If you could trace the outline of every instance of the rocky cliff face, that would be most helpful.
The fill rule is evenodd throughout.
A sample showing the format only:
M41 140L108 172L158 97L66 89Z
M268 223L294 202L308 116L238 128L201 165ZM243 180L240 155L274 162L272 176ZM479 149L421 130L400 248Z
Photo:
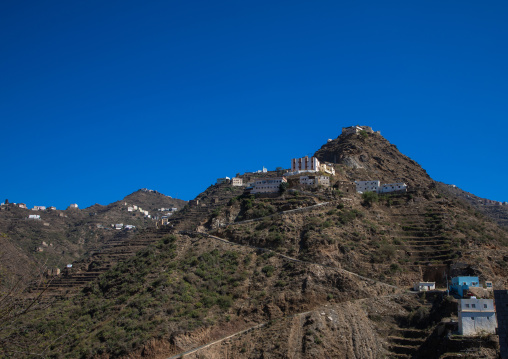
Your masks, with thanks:
M374 133L363 136L359 134L343 135L323 145L314 155L322 162L330 162L340 165L339 176L350 181L361 180L379 180L383 183L404 182L412 189L425 189L433 186L433 181L424 169L417 163L408 157L399 152L396 146L392 144L379 134Z

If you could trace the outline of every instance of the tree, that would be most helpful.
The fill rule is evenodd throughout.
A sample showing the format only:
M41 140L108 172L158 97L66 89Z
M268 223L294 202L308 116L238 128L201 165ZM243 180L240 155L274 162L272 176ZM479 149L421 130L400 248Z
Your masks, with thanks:
M289 185L287 182L282 182L279 186L279 193L284 193L287 189Z
M378 194L375 192L363 192L362 195L363 202L362 204L366 206L371 206L373 202L374 203L378 202L379 198Z

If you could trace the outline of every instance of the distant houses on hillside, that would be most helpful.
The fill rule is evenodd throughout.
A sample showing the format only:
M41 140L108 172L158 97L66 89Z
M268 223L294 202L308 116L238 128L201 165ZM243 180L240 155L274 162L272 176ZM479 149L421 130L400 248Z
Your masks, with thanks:
M403 183L390 183L381 185L379 180L374 181L370 180L368 181L355 181L357 192L361 193L368 192L382 193L399 192L407 192L407 184Z

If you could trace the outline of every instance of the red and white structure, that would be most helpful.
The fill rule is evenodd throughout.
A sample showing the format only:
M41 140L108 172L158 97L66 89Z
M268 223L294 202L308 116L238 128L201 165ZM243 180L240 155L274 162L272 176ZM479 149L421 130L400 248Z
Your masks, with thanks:
M291 161L291 172L318 172L320 169L320 164L319 160L315 157L310 157L306 156L302 158L293 158Z

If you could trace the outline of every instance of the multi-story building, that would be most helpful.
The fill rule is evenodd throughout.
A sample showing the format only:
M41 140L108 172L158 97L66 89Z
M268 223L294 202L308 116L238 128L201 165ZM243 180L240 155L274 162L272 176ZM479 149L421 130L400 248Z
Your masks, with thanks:
M379 193L399 192L403 192L407 191L407 185L404 183L390 183L388 184L383 184L379 189Z
M287 183L287 179L284 177L276 177L274 178L268 178L260 179L254 182L252 186L250 193L254 194L259 193L274 193L278 192L280 187L281 183Z
M356 191L361 193L368 192L378 192L379 186L380 188L380 181L355 181L356 187Z
M328 187L330 186L330 182L329 177L325 176L302 176L299 178L299 182L301 185L314 186L320 185Z
M493 299L482 299L472 298L470 299L460 299L458 305L458 329L460 335L471 336L482 334L496 334L497 322Z
M392 183L380 185L380 181L355 181L356 185L356 190L361 193L368 192L384 193L397 192L407 192L407 184L403 183Z
M315 157L310 157L306 156L302 158L295 158L291 160L291 172L318 172L320 169L320 164L319 160Z
M34 206L32 210L37 211L41 211L46 210L46 207L44 206Z
M243 186L243 179L238 177L234 177L231 182L233 186Z

